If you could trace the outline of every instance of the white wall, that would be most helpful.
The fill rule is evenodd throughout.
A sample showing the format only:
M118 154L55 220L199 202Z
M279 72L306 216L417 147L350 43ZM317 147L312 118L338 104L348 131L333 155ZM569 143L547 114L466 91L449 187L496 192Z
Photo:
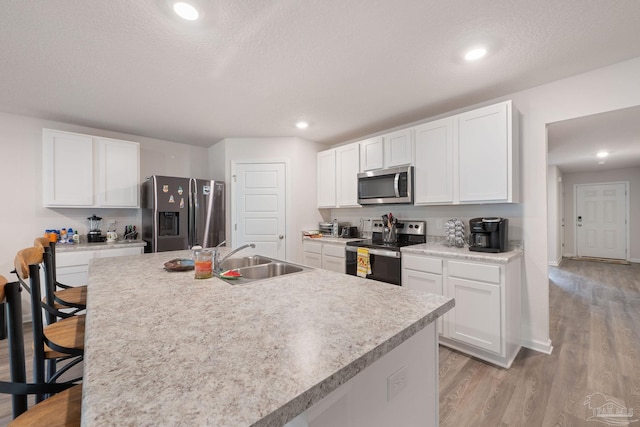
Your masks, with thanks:
M549 166L547 176L548 225L548 257L549 265L558 266L562 258L563 253L562 242L562 225L563 207L562 202L563 198L562 185L562 173L557 166Z
M574 189L574 185L579 184L591 184L613 182L629 182L629 209L630 216L628 220L629 225L630 245L629 259L633 262L640 262L640 167L634 168L627 168L594 172L568 173L563 176L563 183L565 198L564 202L565 220L565 256L575 256L576 254L574 238L575 234L575 223L574 204L575 200Z
M0 197L2 204L0 211L0 223L4 229L2 246L0 244L0 273L11 280L9 273L13 268L13 260L17 251L33 245L34 238L42 236L45 229L69 227L80 230L80 234L86 234L88 225L87 217L95 214L104 218L102 228L106 230L107 220L116 219L118 229L130 224L140 228L140 209L54 209L42 207L42 128L49 128L140 142L141 154L141 181L147 176L154 174L185 176L209 177L209 168L206 148L147 138L17 115L0 113L0 162L3 184L0 190Z
M288 186L286 219L287 223L287 245L286 256L287 260L295 262L302 262L302 248L301 229L317 229L318 222L323 220L316 206L316 153L328 147L317 143L294 137L282 137L280 138L228 138L219 142L209 149L210 158L215 160L216 168L220 168L220 158L224 157L225 181L231 183L231 162L236 161L259 162L263 163L276 162L285 162L288 166L286 182ZM226 195L227 203L227 237L228 246L237 246L231 240L231 218L233 207L230 203L232 190L230 185Z

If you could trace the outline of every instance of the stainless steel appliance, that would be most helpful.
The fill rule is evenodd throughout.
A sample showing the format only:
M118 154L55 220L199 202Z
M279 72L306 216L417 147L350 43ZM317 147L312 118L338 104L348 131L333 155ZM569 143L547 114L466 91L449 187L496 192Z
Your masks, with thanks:
M225 240L225 216L224 183L219 181L161 176L151 176L142 186L142 239L147 242L145 252L159 252L175 250L188 249L196 245L204 247L214 247Z
M385 226L381 220L374 220L372 224L372 239L356 241L346 243L346 274L357 275L357 248L368 248L371 273L366 275L367 278L394 284L401 285L401 247L422 243L426 243L426 221L398 221L395 225L397 238L393 242L385 243L383 237Z
M413 166L404 166L400 167L369 171L358 174L358 203L362 205L379 204L400 204L413 203Z
M89 223L89 231L87 235L87 242L91 243L102 242L106 242L106 236L103 235L101 229L100 230L102 217L98 217L94 214L92 217L88 217Z
M471 251L495 253L508 251L508 219L504 218L474 218L469 221L471 234L469 240L469 250Z

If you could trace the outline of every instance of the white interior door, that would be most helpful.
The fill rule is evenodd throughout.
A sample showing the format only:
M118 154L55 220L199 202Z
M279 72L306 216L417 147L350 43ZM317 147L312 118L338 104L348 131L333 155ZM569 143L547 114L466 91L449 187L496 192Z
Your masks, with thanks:
M235 211L233 228L234 240L234 248L250 242L256 245L255 252L262 255L279 259L286 259L286 241L285 237L286 225L285 208L286 210L285 163L237 163L233 174L235 197Z
M627 219L626 192L626 183L613 183L609 184L576 185L576 230L577 256L622 259L626 259L626 223Z

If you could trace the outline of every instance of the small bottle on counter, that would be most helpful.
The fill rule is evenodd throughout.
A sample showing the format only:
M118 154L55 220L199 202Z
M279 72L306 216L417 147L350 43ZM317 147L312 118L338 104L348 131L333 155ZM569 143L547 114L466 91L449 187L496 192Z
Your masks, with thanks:
M73 235L72 238L73 242L75 243L79 243L80 239L80 238L79 234L77 230L75 230Z

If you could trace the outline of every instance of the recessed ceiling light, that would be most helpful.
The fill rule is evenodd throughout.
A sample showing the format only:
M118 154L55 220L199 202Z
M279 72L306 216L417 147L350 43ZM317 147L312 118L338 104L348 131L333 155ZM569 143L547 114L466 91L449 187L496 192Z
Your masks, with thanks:
M597 157L600 158L606 158L609 154L609 152L605 151L600 151L597 153Z
M484 48L480 47L481 48L476 48L468 51L464 56L465 60L470 61L474 61L479 59L485 56L487 52L488 51Z
M305 129L309 127L309 123L304 121L300 121L296 123L296 127L299 129Z
M174 11L177 15L186 20L197 20L199 16L197 9L192 5L188 3L184 2L176 2L173 6Z

